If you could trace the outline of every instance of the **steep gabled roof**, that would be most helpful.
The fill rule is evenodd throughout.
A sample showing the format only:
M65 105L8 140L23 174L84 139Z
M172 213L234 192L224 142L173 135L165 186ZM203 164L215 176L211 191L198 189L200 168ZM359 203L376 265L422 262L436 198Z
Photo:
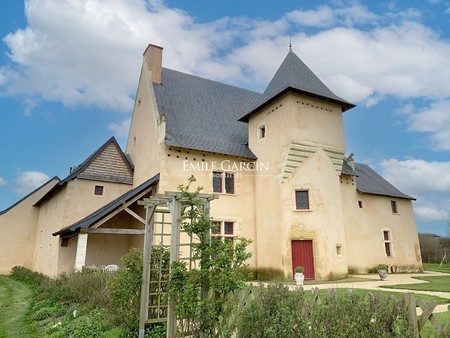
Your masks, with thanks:
M407 199L411 200L415 200L415 198L405 194L401 192L372 169L368 165L359 163L355 163L356 181L356 189L360 192L370 194L392 197Z
M239 120L247 123L250 116L254 113L284 94L290 90L308 96L335 103L341 106L343 111L353 108L354 105L334 94L302 61L294 52L290 51L289 52L261 97L253 105Z
M85 160L79 165L71 169L71 173L64 179L57 184L38 201L36 202L35 206L40 204L52 193L63 186L68 182L76 178L88 179L109 182L129 184L133 184L132 175L133 167L121 149L115 138L112 137L95 151Z
M147 189L159 182L159 173L137 187L127 192L121 196L97 210L81 220L54 233L53 232L53 236L64 235L72 234L77 232L81 229L85 229L88 228L103 218L107 216L121 206L134 198Z
M60 179L56 176L53 177L46 182L28 194L15 203L9 207L2 211L0 211L0 215L2 215L6 213L13 208L21 203L40 190L44 188L51 183L52 183L53 181L56 186L60 181Z
M256 158L248 147L248 136L247 125L238 121L239 117L254 104L262 94L165 68L162 68L161 84L153 83L159 113L165 116L166 122L166 137L165 141L168 146L185 148L252 159Z

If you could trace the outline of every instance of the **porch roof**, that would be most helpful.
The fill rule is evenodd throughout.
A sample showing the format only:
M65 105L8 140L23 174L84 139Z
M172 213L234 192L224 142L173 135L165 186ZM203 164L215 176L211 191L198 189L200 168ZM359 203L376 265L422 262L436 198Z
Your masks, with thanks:
M61 229L53 234L54 237L59 235L67 237L74 234L78 233L81 229L85 229L89 228L99 221L106 217L121 207L123 204L128 202L135 198L144 191L154 185L158 183L160 175L157 174L137 187L127 192L121 196L97 210L92 213L79 221Z

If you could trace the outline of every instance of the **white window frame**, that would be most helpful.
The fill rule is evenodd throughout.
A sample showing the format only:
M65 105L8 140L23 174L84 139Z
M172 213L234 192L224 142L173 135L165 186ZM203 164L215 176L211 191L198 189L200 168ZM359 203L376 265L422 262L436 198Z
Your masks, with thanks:
M258 126L257 131L257 139L260 140L264 140L266 138L267 132L267 127L265 123L262 123ZM262 136L262 130L264 130L264 136Z
M387 228L383 228L382 231L383 247L383 251L386 257L390 259L390 258L394 258L394 252L393 235L391 229ZM390 256L386 251L386 244L390 245L389 246L389 248ZM385 239L385 233L386 231L388 235L388 239Z
M237 222L232 220L226 219L213 219L212 222L215 223L220 223L220 231L219 233L215 233L211 231L210 232L211 237L217 237L224 241L226 237L227 238L233 238L236 236ZM225 223L232 223L233 225L233 230L232 234L226 234L225 231Z

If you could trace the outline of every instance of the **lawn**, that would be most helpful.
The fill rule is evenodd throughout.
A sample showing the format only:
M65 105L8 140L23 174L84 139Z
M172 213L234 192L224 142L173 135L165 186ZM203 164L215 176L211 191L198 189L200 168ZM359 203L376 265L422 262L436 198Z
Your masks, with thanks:
M428 320L424 327L420 332L421 337L425 338L426 337L447 337L449 336L444 334L439 336L437 335L433 326L429 321ZM447 325L450 325L450 312L445 312L443 313L435 313L434 315L436 318L441 324L444 329Z
M37 328L30 322L29 318L30 303L32 299L33 295L30 289L25 285L15 280L9 276L0 275L0 338L19 337L27 338L28 337L37 337Z
M450 273L448 276L444 276L414 277L416 279L428 282L429 283L406 284L402 284L387 286L382 286L383 288L400 289L405 289L417 291L427 291L446 292L450 292Z
M391 295L399 299L405 296L405 293L401 292L391 291L382 291L363 289L350 289L354 292L358 294L366 294L371 293L374 295L381 293L384 295L391 296ZM415 293L416 301L422 299L425 303L429 303L432 299L438 304L446 304L450 302L450 299L425 294ZM319 297L324 297L329 290L323 289L319 289ZM337 293L343 293L348 292L349 289L343 288L338 288L334 289Z
M439 263L423 263L423 270L426 271L434 271L438 272L449 273L450 275L450 264L442 264L441 267Z

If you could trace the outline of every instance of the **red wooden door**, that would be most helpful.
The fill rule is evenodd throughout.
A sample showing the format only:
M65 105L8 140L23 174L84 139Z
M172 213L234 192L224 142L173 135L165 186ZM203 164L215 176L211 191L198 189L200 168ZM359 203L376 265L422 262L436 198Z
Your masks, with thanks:
M303 266L305 269L304 274L306 279L310 280L315 279L314 272L314 268L313 247L312 240L294 240L291 242L292 254L292 263L293 275L295 267L299 266Z

